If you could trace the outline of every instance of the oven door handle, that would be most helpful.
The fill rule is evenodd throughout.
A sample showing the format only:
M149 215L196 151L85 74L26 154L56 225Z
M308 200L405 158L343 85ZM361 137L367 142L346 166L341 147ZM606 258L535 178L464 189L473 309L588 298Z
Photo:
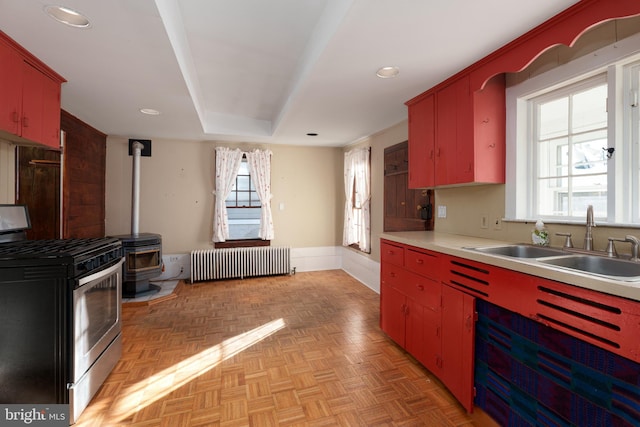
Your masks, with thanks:
M125 259L123 256L117 263L106 269L101 270L88 276L81 278L78 283L78 288L88 283L100 278L111 274L121 268L122 264L124 263Z

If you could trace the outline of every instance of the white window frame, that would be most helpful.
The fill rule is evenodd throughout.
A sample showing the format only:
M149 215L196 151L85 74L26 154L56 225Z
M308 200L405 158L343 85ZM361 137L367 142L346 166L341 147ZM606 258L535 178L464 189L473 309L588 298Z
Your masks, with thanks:
M619 226L640 226L640 214L637 210L640 185L638 174L637 130L630 125L632 115L638 115L638 108L630 108L630 95L624 88L624 83L629 84L631 73L628 65L640 60L640 33L632 36L527 80L506 90L506 136L507 140L506 155L505 221L533 221L537 219L534 207L534 174L536 165L532 163L533 149L530 136L531 132L532 113L529 108L529 99L606 72L608 87L608 147L615 147L615 153L608 165L608 214L606 218L597 218L600 223ZM585 218L549 217L544 221L554 223L583 223ZM635 185L615 185L621 182Z

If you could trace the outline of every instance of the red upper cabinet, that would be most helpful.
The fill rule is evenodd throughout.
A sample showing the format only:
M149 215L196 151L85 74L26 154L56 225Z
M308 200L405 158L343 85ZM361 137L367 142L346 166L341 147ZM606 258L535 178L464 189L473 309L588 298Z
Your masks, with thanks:
M436 152L435 185L440 186L476 183L504 183L505 171L505 134L506 118L504 76L496 77L481 90L472 93L470 89L470 75L464 75L436 92Z
M41 101L42 113L42 125L41 142L50 147L56 148L60 146L60 127L61 84L58 82L42 74L43 82L43 88Z
M505 175L505 136L506 116L504 75L498 76L490 80L481 91L471 92L470 83L472 75L466 74L408 102L409 114L409 187L414 188L424 188L475 183L504 183Z
M23 60L15 51L5 44L0 43L0 77L0 128L14 134L18 135L20 122L22 99Z
M433 187L435 183L434 179L435 157L435 97L433 93L408 107L408 134L409 140L408 149L409 153L408 157L409 163L408 186L412 189Z
M425 92L406 102L409 110L409 187L422 188L479 183L505 183L505 88L504 73L521 71L539 55L551 47L560 44L571 46L583 32L602 22L614 19L640 15L640 1L581 0L569 8Z
M42 144L58 150L60 146L60 98L61 84L65 80L3 33L0 31L0 60L2 64L0 71L0 136L21 143L33 143Z

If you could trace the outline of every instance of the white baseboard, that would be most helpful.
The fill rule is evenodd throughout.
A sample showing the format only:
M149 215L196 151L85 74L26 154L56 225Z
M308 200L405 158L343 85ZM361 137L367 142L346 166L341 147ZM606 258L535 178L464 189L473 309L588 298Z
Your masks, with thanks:
M342 269L365 285L379 294L380 292L380 263L372 260L371 258L353 249L345 247L340 247L342 250Z
M327 270L340 269L342 264L342 255L340 247L310 247L306 248L291 248L291 266L298 272Z

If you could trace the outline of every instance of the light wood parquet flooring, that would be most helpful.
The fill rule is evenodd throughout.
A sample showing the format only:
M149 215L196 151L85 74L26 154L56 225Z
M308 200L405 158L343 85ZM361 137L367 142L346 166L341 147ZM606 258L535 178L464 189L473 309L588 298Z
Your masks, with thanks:
M478 409L473 416L466 413L437 379L385 335L379 328L379 295L339 269L283 276L177 285L175 298L148 305L123 305L123 356L75 425L79 427L98 426L239 426L457 426L492 425Z

